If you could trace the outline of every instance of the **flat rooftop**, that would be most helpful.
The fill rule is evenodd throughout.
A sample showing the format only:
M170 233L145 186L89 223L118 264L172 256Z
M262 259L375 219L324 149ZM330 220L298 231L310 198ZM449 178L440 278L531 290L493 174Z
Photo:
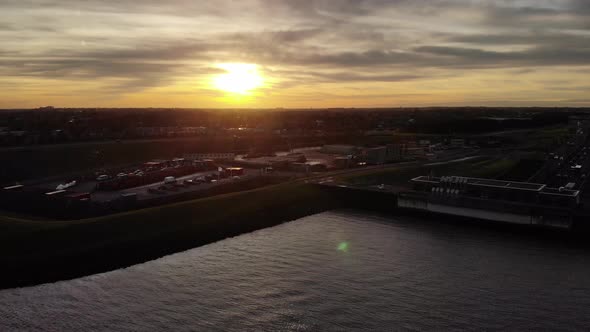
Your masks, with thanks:
M542 194L557 195L571 197L575 197L579 195L579 191L577 190L560 189L556 188L544 188L544 190L540 193Z
M419 183L437 184L440 183L461 183L476 186L507 189L521 190L537 192L541 194L550 195L555 195L571 197L577 197L579 194L579 190L572 190L564 188L552 188L548 187L544 184L523 182L508 181L491 179L474 178L468 177L451 176L441 177L419 176L411 180L412 182Z
M434 183L438 183L440 182L440 178L436 177L423 176L419 176L410 180L413 182L417 182Z
M534 191L541 191L545 186L544 184L508 181L487 179L481 179L473 178L468 180L468 184L482 186L500 188L514 189Z

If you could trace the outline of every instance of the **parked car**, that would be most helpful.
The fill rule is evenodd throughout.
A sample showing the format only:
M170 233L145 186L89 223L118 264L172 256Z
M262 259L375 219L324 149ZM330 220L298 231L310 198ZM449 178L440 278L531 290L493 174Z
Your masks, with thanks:
M109 179L109 176L105 174L101 175L99 175L96 180L99 181L104 181Z

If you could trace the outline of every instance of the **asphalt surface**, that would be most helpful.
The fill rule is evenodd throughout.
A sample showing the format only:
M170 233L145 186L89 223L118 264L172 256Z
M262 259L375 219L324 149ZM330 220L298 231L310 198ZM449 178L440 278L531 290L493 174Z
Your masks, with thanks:
M262 175L259 170L248 170L244 169L244 175L237 178L226 178L217 180L217 171L213 171L199 172L176 178L177 182L181 183L186 180L193 179L200 177L204 177L208 175L214 175L215 181L210 183L203 183L192 185L181 186L167 185L167 187L174 189L162 190L158 193L153 193L149 192L149 189L156 189L164 185L163 181L122 190L108 191L97 191L92 193L92 201L105 202L114 200L121 197L122 194L126 194L133 193L137 194L137 199L140 200L148 199L156 197L162 197L174 195L184 192L194 192L208 189L218 185L230 182L242 181Z
M219 178L215 178L217 175L217 171L202 172L176 178L177 182L181 183L186 180L202 177L209 175L213 175L214 177L214 181L209 183L200 183L198 184L181 186L167 185L168 188L174 188L167 190L162 190L158 193L150 193L149 188L156 189L164 184L161 182L152 184L128 189L115 193L118 195L129 193L133 193L137 194L137 200L143 200L158 197L162 197L176 195L183 192L193 192L206 190L222 184L244 181L262 176L260 170L248 170L244 169L244 175L235 177Z

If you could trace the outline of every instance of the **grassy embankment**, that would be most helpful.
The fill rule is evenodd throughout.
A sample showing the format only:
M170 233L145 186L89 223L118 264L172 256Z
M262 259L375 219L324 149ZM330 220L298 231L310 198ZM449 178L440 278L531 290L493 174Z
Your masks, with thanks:
M45 222L4 217L0 219L0 264L3 268L0 277L0 288L15 287L72 278L124 267L216 241L330 209L341 207L338 199L303 183L286 183L269 187L185 202L92 219L62 222Z

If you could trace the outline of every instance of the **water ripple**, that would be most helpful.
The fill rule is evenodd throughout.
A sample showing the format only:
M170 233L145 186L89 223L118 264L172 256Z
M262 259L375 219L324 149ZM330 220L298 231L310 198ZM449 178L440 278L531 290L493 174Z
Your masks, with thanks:
M349 211L335 211L320 214L219 242L125 269L69 281L26 288L0 291L0 331L18 330L41 331L142 331L146 330L201 331L259 331L438 330L583 330L590 326L590 253L582 249L551 245L538 241L481 229L465 228L458 225L435 225L406 217L386 218Z

